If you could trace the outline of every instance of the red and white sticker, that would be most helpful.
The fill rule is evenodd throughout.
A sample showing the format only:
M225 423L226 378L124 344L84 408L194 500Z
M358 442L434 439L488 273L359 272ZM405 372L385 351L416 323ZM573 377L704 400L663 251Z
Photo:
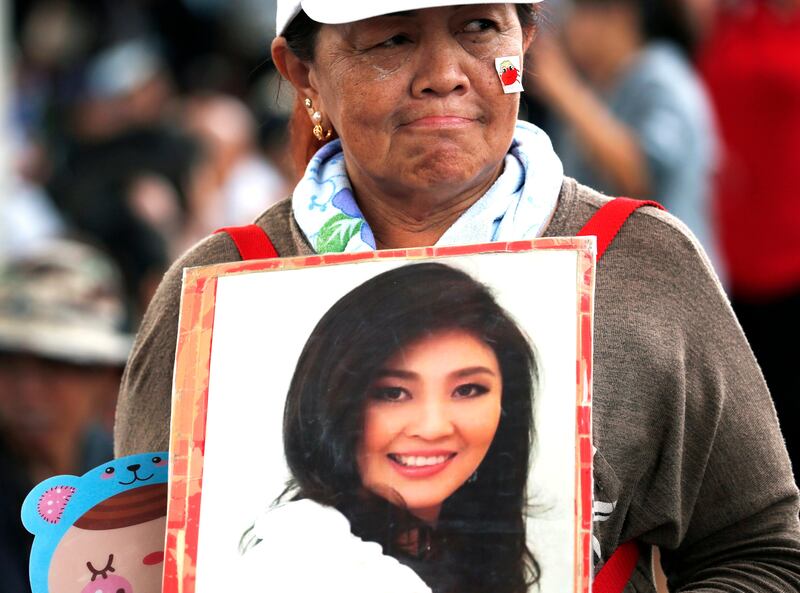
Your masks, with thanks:
M505 57L499 57L495 59L495 67L503 88L504 93L508 94L515 93L523 92L522 77L522 73L520 56L507 56Z

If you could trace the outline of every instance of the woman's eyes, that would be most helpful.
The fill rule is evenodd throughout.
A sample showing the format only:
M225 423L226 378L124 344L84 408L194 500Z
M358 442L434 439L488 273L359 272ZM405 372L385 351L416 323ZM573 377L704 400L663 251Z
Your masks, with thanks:
M497 28L495 21L488 19L474 19L467 22L459 32L471 35L481 34ZM409 44L413 42L411 35L405 33L401 33L392 36L375 45L374 48L381 49L392 49L404 45Z
M488 387L480 384L472 383L460 385L454 390L453 395L458 398L468 398L477 397L486 393L489 391Z
M373 389L371 393L371 397L377 400L389 402L401 402L410 399L410 395L404 388L387 386L388 387L378 387Z
M383 387L376 387L371 390L370 395L372 399L380 401L397 403L411 400L413 397L410 391L402 387L388 386ZM452 392L451 397L458 399L462 399L478 397L489 392L489 387L478 383L466 383L457 386Z
M481 33L495 28L495 22L489 19L475 19L470 21L464 26L463 31L465 33Z
M407 35L403 34L398 34L380 43L375 47L380 48L394 48L407 43L411 41Z

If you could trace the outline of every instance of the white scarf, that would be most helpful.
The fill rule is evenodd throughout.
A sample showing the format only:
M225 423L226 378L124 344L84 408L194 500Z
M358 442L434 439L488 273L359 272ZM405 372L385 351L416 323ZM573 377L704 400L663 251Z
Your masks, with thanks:
M435 246L443 246L529 239L539 236L547 225L555 208L563 179L563 167L548 137L542 130L527 122L517 121L511 146L505 158L503 172L485 194L459 217L437 242ZM374 236L355 200L346 170L340 140L334 140L323 147L312 157L304 176L293 192L292 207L299 226L317 253L370 251L376 248Z

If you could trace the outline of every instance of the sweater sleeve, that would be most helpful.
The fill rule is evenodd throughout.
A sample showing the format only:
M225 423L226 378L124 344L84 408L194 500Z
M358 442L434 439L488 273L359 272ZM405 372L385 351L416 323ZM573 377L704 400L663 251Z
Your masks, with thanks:
M613 472L618 494L614 516L598 528L606 550L630 539L659 546L671 591L701 593L776 593L800 590L800 533L797 492L770 396L748 344L701 250L684 226L668 215L651 211L634 215L598 269L598 329L595 443Z
M775 592L800 591L800 528L798 524L798 498L790 464L771 399L755 359L727 302L704 277L698 277L699 294L688 294L685 302L687 322L683 404L684 414L676 419L673 428L675 439L665 443L682 451L677 482L672 538L661 544L663 564L673 591Z
M115 455L119 457L144 452L166 450L169 446L169 435L172 383L177 339L183 268L241 260L233 241L226 235L214 235L201 242L171 266L162 280L145 314L137 335L123 375L117 405L114 434Z

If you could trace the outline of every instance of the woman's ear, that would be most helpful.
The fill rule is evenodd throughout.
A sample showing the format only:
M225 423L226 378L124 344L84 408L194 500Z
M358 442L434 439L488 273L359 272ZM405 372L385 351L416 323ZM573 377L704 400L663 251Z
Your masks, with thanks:
M284 37L280 36L274 39L271 46L271 50L273 62L279 72L295 89L298 94L302 97L309 97L316 100L317 94L316 89L314 89L310 79L310 65L299 58L290 50Z
M539 28L535 25L531 25L522 28L523 38L523 54L527 53L532 43L535 38Z

